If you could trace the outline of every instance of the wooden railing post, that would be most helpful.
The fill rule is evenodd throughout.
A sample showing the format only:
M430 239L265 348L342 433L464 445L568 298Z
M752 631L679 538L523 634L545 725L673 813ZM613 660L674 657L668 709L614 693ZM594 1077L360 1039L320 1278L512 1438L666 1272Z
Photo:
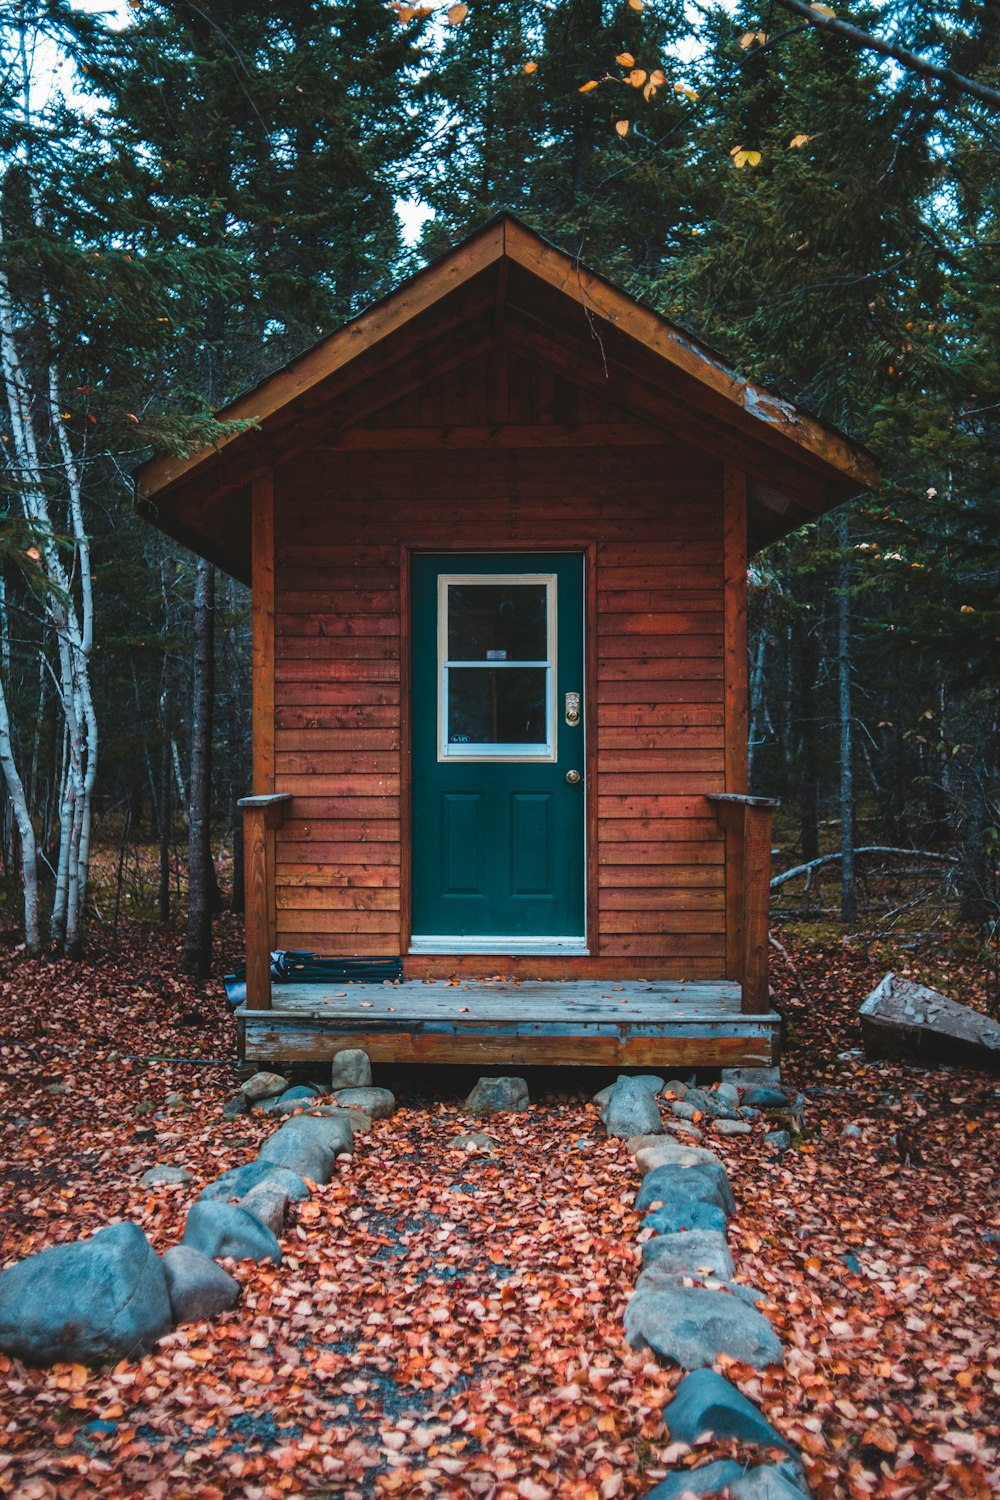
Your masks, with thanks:
M244 818L246 1006L250 1010L268 1010L271 1005L270 953L275 901L274 873L271 852L273 840L267 835L281 824L287 803L291 801L291 793L246 797L238 802Z
M769 945L769 890L771 859L772 808L770 804L756 805L751 802L744 807L743 868L742 977L742 1012L752 1014L765 1013L770 1010L768 971Z
M769 935L769 903L772 821L773 810L778 804L775 800L738 794L710 794L707 799L713 806L718 823L727 832L727 841L735 844L736 859L727 858L727 932L736 936L736 944L727 943L727 952L738 958L738 976L741 986L741 1009L743 1013L760 1014L770 1011L768 972Z

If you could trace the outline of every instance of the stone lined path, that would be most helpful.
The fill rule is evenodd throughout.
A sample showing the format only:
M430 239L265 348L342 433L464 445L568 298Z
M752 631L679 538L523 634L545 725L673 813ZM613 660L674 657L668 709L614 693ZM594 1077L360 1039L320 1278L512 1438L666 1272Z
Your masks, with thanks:
M470 1118L457 1109L401 1110L360 1139L333 1182L290 1210L280 1266L244 1264L237 1272L245 1288L239 1307L212 1322L178 1327L150 1354L109 1374L68 1367L25 1375L15 1363L8 1372L9 1398L33 1396L39 1416L31 1442L19 1431L15 1453L0 1462L0 1494L16 1473L19 1499L143 1493L152 1500L174 1495L184 1483L199 1500L331 1491L346 1498L386 1494L483 1495L495 1500L541 1500L561 1495L600 1500L643 1495L664 1473L668 1443L660 1412L682 1377L624 1346L622 1318L639 1269L634 1167L621 1142L606 1139L595 1111L565 1105L491 1117L484 1129L498 1144L495 1154L447 1147ZM151 1194L194 1196L198 1183L152 1188Z

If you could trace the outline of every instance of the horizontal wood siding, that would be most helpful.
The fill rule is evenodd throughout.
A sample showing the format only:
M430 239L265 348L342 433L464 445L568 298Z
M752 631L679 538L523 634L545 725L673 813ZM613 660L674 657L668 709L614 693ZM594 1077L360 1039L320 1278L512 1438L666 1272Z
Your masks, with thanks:
M621 415L550 374L492 352L374 415L340 448L336 440L276 470L275 671L275 787L293 794L276 846L277 944L336 956L401 952L404 764L401 725L401 546L426 550L596 547L596 614L587 635L596 663L589 787L596 831L589 960L524 960L506 967L526 973L633 974L688 979L722 977L725 963L725 841L703 794L725 789L722 468L713 459L676 441L460 449L401 447L392 435L423 425L519 432L542 424L607 423L610 440ZM408 974L470 972L469 964L424 957L406 960ZM360 445L361 431L372 444L385 432L387 447Z

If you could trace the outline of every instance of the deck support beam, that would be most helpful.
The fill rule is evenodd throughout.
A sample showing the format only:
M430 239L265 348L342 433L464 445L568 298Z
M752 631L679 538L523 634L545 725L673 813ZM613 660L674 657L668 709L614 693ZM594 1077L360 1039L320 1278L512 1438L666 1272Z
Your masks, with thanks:
M773 809L779 804L775 800L736 794L711 794L706 798L712 805L719 825L727 833L727 856L730 842L734 845L733 858L727 858L727 901L730 922L734 922L739 935L739 978L742 989L741 1009L744 1014L763 1014L770 1011L768 967L770 862Z
M246 1003L247 1010L269 1010L271 1006L270 957L275 906L273 832L282 822L291 794L280 793L239 799L238 805L243 814L245 889Z

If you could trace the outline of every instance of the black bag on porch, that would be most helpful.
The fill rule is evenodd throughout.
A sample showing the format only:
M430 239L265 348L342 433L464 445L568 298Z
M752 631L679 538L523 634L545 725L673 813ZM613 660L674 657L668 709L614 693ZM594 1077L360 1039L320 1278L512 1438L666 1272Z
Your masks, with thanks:
M361 982L394 982L403 978L402 958L384 957L322 958L314 953L285 950L272 952L270 969L272 981L317 984ZM241 964L231 973L224 976L223 981L228 1003L234 1009L246 1001L246 965Z

